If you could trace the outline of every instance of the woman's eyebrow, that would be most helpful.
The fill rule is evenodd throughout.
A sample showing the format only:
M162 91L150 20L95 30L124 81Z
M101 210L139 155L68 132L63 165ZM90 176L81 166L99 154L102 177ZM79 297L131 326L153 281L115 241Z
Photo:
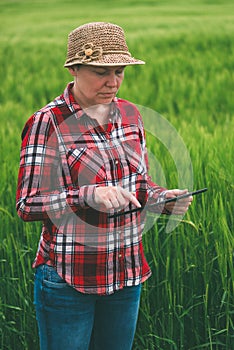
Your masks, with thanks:
M105 71L108 70L108 67L94 66L93 67L94 69L103 70Z

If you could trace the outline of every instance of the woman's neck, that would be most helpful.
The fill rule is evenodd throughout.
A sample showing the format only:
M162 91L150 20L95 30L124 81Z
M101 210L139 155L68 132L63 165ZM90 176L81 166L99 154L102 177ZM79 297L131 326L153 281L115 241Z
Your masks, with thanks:
M96 119L100 125L104 125L108 123L108 119L110 111L110 108L111 104L103 104L93 105L89 106L81 101L81 100L77 95L75 90L73 86L72 91L72 93L76 101L84 111L87 115L93 119Z

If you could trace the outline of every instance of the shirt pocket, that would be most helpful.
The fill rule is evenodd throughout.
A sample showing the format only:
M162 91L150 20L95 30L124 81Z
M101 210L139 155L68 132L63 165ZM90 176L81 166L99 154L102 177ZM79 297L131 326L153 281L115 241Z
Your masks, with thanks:
M68 166L70 170L70 173L73 185L80 187L86 185L91 185L103 182L106 178L106 174L102 155L98 147L86 145L78 146L73 144L68 150L66 155Z
M135 173L141 175L145 175L147 171L146 163L145 162L144 151L141 144L139 139L138 138L134 139L134 138L127 141L123 142L123 148L124 156L128 165L131 174Z

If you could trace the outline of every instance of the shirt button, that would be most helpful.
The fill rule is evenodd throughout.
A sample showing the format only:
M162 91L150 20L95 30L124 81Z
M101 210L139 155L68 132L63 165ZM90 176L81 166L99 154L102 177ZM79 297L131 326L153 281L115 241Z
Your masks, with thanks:
M117 160L115 160L115 164L118 165L119 161Z
M122 256L122 254L119 254L119 258L123 257Z

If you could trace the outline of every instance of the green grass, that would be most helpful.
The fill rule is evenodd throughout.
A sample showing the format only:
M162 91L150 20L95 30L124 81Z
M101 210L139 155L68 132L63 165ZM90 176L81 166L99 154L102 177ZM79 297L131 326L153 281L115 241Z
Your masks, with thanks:
M0 348L4 350L38 350L38 343L33 301L33 272L31 265L34 258L40 233L40 223L22 223L15 213L15 193L19 160L20 136L23 125L32 113L62 92L70 77L63 65L65 59L67 34L75 27L88 21L101 20L119 23L125 30L130 50L137 57L146 61L145 67L128 67L119 95L136 103L158 112L174 126L182 138L192 161L194 188L208 187L208 192L194 201L188 213L174 230L166 233L168 219L160 217L155 225L144 235L145 251L154 275L144 284L138 326L133 350L193 350L197 349L220 350L230 350L234 339L234 323L233 216L233 119L234 15L234 6L231 1L155 1L126 1L122 0L82 1L4 1L0 0L0 41L1 59L0 113L1 117L0 140L1 151L0 206ZM153 119L152 125L147 128L147 139L149 151L159 164L164 176L160 177L152 165L151 175L157 180L163 180L169 188L178 187L178 175L174 160L167 147L154 136L158 131Z

